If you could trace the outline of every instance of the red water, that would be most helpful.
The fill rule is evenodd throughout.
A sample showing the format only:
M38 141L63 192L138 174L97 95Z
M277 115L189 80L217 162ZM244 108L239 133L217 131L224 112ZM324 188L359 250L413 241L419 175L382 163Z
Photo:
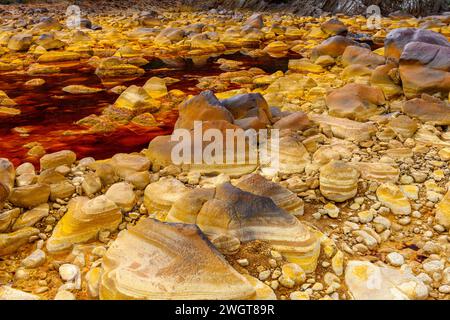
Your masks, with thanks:
M42 86L35 88L28 88L24 86L25 82L36 77L29 76L25 73L0 73L0 89L6 92L8 96L16 101L21 114L16 116L0 116L0 157L8 158L16 165L26 161L37 162L26 154L30 150L22 146L31 142L39 142L48 153L66 149L76 151L78 158L91 156L97 159L106 159L119 152L131 152L143 150L155 136L170 134L177 117L177 111L153 114L158 121L164 124L159 127L149 128L131 124L120 127L112 133L90 133L83 127L76 125L75 122L91 114L100 114L103 109L117 99L118 95L106 91L88 95L77 95L63 92L62 87L75 84L108 89L113 85L105 86L102 82L94 73L94 69L84 62L59 64L62 71L56 75L38 76L47 82ZM195 86L199 77L219 75L222 71L212 61L202 68L196 68L189 64L184 69L167 68L161 61L156 60L145 66L146 74L138 79L120 83L127 86L133 84L142 85L152 76L177 78L182 81L170 86L168 90L176 88L191 94L197 94L200 90ZM287 59L254 60L241 55L225 56L225 58L244 61L246 69L251 66L258 66L270 72L286 68Z

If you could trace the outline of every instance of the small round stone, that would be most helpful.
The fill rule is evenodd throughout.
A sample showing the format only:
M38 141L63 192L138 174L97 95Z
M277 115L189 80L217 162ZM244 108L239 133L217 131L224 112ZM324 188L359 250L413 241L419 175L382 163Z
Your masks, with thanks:
M79 267L72 264L62 264L59 269L59 273L63 281L71 281L75 279L78 276L79 272Z
M393 266L394 266L398 267L404 264L404 257L400 254L396 252L391 252L386 256L387 262Z

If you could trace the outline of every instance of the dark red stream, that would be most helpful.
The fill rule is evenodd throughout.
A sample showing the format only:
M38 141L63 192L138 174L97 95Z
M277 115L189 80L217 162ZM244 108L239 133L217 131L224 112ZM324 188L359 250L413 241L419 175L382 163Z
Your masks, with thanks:
M78 158L91 156L98 160L108 158L117 153L139 151L147 146L149 142L156 136L170 134L177 117L176 110L155 115L156 119L165 124L161 127L149 128L143 127L132 124L120 127L112 133L86 133L86 128L76 125L75 122L91 114L100 114L103 108L117 100L118 95L106 91L89 95L76 95L63 92L61 89L66 86L75 84L108 89L94 73L94 69L84 62L74 64L60 64L62 71L57 74L38 77L45 79L46 83L42 86L37 88L28 88L24 86L24 82L37 77L29 76L25 73L0 73L0 89L6 92L8 96L16 101L21 114L16 116L0 116L0 157L8 158L16 165L26 161L36 162L27 156L28 149L22 146L28 143L37 141L44 147L47 153L67 149L76 151ZM193 94L197 94L200 90L195 86L199 77L218 75L222 72L213 61L221 57L216 57L203 67L198 68L189 63L182 69L171 68L163 65L160 60L156 60L145 66L146 74L141 78L131 81L120 83L127 86L133 84L142 85L152 76L175 78L181 80L168 89L178 89ZM223 57L244 62L245 69L256 65L268 72L287 69L288 58L256 60L238 54Z

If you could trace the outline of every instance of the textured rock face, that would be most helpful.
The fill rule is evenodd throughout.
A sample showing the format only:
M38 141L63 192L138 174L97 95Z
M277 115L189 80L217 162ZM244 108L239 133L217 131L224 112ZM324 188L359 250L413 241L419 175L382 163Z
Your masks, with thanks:
M113 184L108 190L105 195L108 199L112 201L120 208L125 212L128 212L132 210L137 201L136 196L134 193L133 188L129 183L123 182L118 182L120 183Z
M282 118L274 123L273 128L281 130L285 129L292 130L302 130L300 131L307 129L311 124L310 119L309 121L308 115L303 112L299 111L295 112L293 112L293 113Z
M424 29L408 28L400 28L392 30L386 37L385 42L385 54L386 58L392 59L398 62L403 51L408 44L412 42L418 42L432 44L442 46L449 46L449 42L444 36L439 33L429 30Z
M105 300L120 299L248 299L255 295L255 290L245 278L234 270L213 247L196 226L191 225L163 223L152 219L145 219L126 231L121 232L104 257L103 270L100 286L100 298Z
M47 52L40 56L37 61L41 63L62 62L79 60L80 58L80 54L73 52Z
M327 96L326 101L330 115L339 117L348 118L353 120L364 121L368 120L371 116L382 113L383 109L379 107L384 104L385 100L383 92L379 89L364 85L350 83L341 88L334 90L329 94Z
M428 289L421 281L409 272L385 266L378 266L366 261L349 261L345 273L345 281L350 291L356 300L406 300L425 299L428 294Z
M163 97L167 95L168 93L166 83L163 79L156 77L152 77L144 84L143 89L154 99L158 99Z
M27 227L32 227L38 222L49 215L49 206L46 202L30 210L25 212L15 221L13 226L12 227L12 231L14 231Z
M172 149L176 146L176 141L172 141L172 136L158 136L150 142L148 147L145 151L145 155L149 164L151 163L153 168L159 168L166 167L173 164L172 157Z
M198 214L205 203L206 202L213 199L215 194L215 188L202 188L202 189L186 191L174 202L170 209L166 218L166 221L171 222L180 222L184 223L195 224L197 219Z
M403 106L403 111L410 116L417 118L423 122L429 122L434 123L438 125L450 125L450 108L449 103L432 97L427 95L422 95L422 98L416 98L406 101Z
M441 93L447 97L450 90L450 43L447 42L447 45L438 45L419 42L411 42L405 46L404 50L400 58L400 65L399 70L403 85L403 90L406 97L410 98L418 95L421 93Z
M113 231L118 227L122 219L119 207L105 196L100 196L91 200L85 197L78 197L71 200L68 207L68 211L58 223L46 245L49 252L57 252L69 249L75 244L85 243L92 240L96 239L100 231L104 230Z
M280 10L288 10L300 15L319 15L325 13L343 13L351 15L361 14L362 15L366 14L367 9L370 5L375 4L380 6L382 15L388 15L400 10L411 14L423 16L445 11L447 10L448 6L445 1L439 0L401 0L381 2L375 1L365 1L343 0L334 1L318 0L289 0L285 1L273 0L268 0L263 2L251 0L237 1L239 0L218 0L210 2L212 8L218 5L223 5L229 8L244 8L256 10L272 9L276 8Z
M320 245L316 234L298 221L295 217L280 209L269 198L257 196L234 187L226 183L217 187L214 199L206 202L198 214L196 224L207 234L216 234L221 233L230 234L240 239L241 242L256 240L268 241L274 249L280 251L288 260L299 264L305 271L310 272L316 268Z
M11 227L15 220L20 214L21 213L19 208L14 209L5 211L0 214L0 232L3 233L9 231Z
M320 168L320 190L323 196L330 200L338 202L342 202L352 198L356 195L358 189L357 185L360 174L355 168L345 162L337 160L333 160L326 165Z
M205 91L183 103L179 108L179 117L175 126L177 128L182 128L190 130L194 128L194 121L209 121L222 120L233 123L233 116L220 102L211 91Z

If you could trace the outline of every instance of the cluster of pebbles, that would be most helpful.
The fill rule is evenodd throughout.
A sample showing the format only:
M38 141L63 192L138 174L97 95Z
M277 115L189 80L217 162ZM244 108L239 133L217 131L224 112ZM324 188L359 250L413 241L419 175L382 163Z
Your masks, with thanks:
M92 20L83 19L81 29L69 29L51 8L39 22L19 15L11 8L2 18L0 32L0 72L26 73L34 78L27 84L32 90L45 82L45 75L61 72L60 62L87 61L101 79L141 78L145 72L143 68L155 56L167 64L183 66L187 60L202 65L208 58L238 52L249 57L290 58L287 69L269 73L260 68L246 68L242 62L223 58L216 60L223 72L218 76L198 78L199 95L190 96L181 90L167 89L177 79L152 77L142 86L115 86L110 93L119 95L115 103L78 123L97 131L109 131L130 121L155 125L154 113L162 109L179 111L175 128L193 132L195 121L202 121L203 129L279 131L279 172L272 172L258 154L258 161L175 165L171 156L175 143L170 135L156 137L142 152L116 154L110 159L79 158L69 149L46 154L44 149L34 154L40 166L25 161L16 167L8 159L0 158L0 299L337 299L450 299L450 192L449 188L450 134L450 49L450 15L421 18L382 18L380 30L370 30L364 17L300 17L288 14L252 14L225 11L164 13L142 12L131 15L98 13ZM20 107L1 90L0 113L4 116L20 114ZM74 84L62 89L69 94L95 94L98 89ZM193 146L203 152L206 144Z

